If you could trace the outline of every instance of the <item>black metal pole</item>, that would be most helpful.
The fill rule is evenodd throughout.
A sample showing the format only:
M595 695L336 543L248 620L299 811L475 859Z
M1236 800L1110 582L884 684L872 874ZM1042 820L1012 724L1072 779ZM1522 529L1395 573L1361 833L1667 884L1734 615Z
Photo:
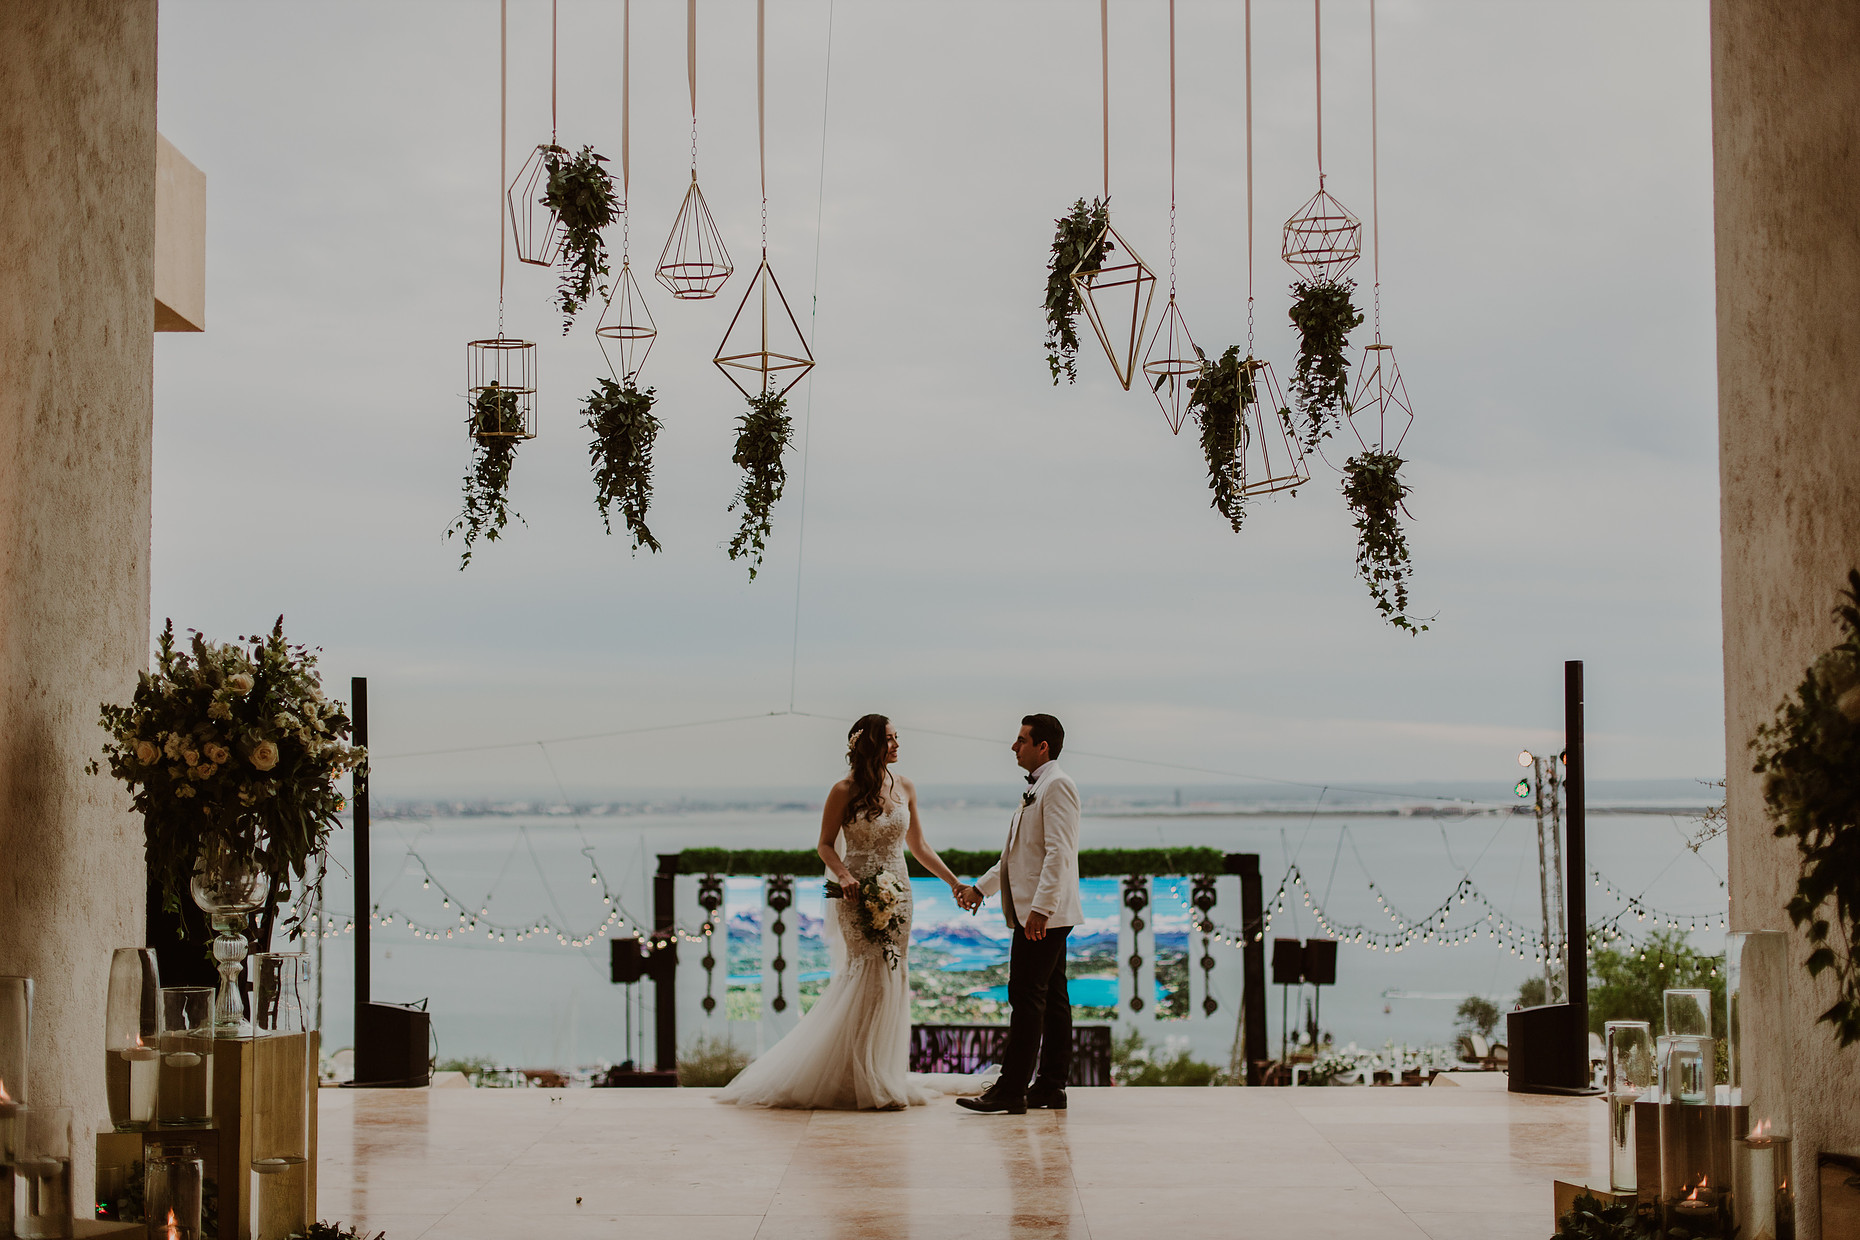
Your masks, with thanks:
M1247 1085L1260 1085L1258 1064L1268 1056L1266 995L1267 981L1263 940L1263 892L1258 854L1226 854L1226 869L1239 877L1241 889L1243 986L1242 1003L1242 1042Z
M355 986L354 1041L359 1051L364 1015L371 1000L370 947L371 907L370 862L370 809L368 795L368 768L365 762L353 769L351 805L354 851L355 909L353 934L355 958ZM368 743L368 702L366 677L352 677L352 742L364 748Z
M1568 942L1567 1002L1583 1009L1579 1028L1585 1044L1584 1059L1586 1063L1587 940L1586 895L1588 882L1586 860L1586 790L1585 783L1583 662L1577 659L1565 663L1565 700L1567 767L1564 782L1568 804L1565 896L1567 908Z
M674 896L680 856L675 853L658 855L659 867L653 883L655 928L653 950L656 955L663 953L654 963L655 1008L656 1069L662 1072L675 1072L677 1067L676 977L675 970L677 939Z

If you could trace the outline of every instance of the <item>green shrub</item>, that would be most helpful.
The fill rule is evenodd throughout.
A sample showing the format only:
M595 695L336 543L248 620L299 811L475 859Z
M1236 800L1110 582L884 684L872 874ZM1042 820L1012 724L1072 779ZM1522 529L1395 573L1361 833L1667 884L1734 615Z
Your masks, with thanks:
M701 1036L688 1045L678 1058L677 1066L679 1085L689 1087L721 1087L730 1083L750 1062L750 1056L726 1038Z
M1212 1065L1193 1059L1186 1047L1177 1047L1171 1056L1166 1049L1154 1054L1148 1049L1141 1034L1134 1030L1113 1040L1112 1074L1115 1084L1131 1086L1210 1086L1227 1084L1227 1072Z

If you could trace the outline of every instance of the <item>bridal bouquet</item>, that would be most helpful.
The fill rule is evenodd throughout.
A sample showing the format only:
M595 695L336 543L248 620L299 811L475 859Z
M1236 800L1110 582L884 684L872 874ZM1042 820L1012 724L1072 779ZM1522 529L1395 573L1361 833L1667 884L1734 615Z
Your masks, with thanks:
M888 966L895 968L901 958L894 929L901 911L902 900L910 893L905 881L886 870L859 881L856 914L861 931L868 941L880 947ZM826 898L846 898L840 884L829 881L825 888Z

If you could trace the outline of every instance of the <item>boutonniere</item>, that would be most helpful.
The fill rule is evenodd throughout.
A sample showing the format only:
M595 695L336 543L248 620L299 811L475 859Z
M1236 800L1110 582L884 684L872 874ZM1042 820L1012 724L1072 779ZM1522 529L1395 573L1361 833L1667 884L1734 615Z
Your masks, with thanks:
M1033 789L1029 789L1023 793L1021 800L1023 808L1031 807L1037 797Z

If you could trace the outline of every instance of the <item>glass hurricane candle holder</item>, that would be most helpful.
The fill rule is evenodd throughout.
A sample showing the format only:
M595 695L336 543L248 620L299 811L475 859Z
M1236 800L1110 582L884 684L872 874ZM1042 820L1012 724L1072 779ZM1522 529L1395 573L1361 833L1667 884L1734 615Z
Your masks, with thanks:
M310 961L305 953L262 953L253 955L254 1088L253 1171L261 1175L275 1174L306 1162L308 1154L308 1108L313 1084L308 1055L308 1035L301 998L310 977Z
M1606 1067L1605 1084L1610 1124L1610 1189L1617 1193L1631 1193L1637 1190L1635 1103L1641 1101L1654 1084L1654 1046L1651 1026L1648 1022L1612 1021L1605 1024Z
M1748 1136L1736 1142L1736 1174L1733 1197L1734 1234L1741 1240L1794 1240L1795 1226L1791 1170L1792 1144L1788 1136L1772 1136L1760 1120Z
M1729 1200L1728 1185L1714 1162L1714 1138L1718 1108L1712 1107L1715 1042L1709 1038L1686 1035L1669 1036L1663 1074L1666 1092L1660 1105L1661 1203L1668 1228L1683 1228L1693 1236L1722 1235Z
M145 1165L144 1182L144 1218L148 1240L200 1240L205 1164L192 1143L165 1143L156 1151L152 1151Z
M159 1034L158 1117L163 1127L199 1126L210 1122L212 1115L211 1087L215 990L208 987L174 987L160 989L162 1027Z
M105 1083L112 1124L117 1132L145 1130L153 1120L157 1096L160 1020L158 971L154 952L146 948L124 948L115 950L110 970L105 1033Z
M1765 1124L1771 1136L1790 1136L1786 1095L1787 1057L1781 1041L1786 1019L1786 996L1792 967L1789 954L1790 935L1779 931L1733 933L1726 938L1727 1058L1731 1101L1748 1107L1751 1125Z
M7 1162L8 1143L20 1107L28 1101L27 1086L33 982L27 977L0 976L0 1163Z
M1664 1031L1668 1036L1686 1036L1711 1037L1711 992L1707 989L1676 988L1665 990L1663 995Z
M15 1234L23 1240L63 1240L73 1235L71 1143L72 1111L65 1107L40 1107L27 1109L18 1142L17 1157L13 1165Z

